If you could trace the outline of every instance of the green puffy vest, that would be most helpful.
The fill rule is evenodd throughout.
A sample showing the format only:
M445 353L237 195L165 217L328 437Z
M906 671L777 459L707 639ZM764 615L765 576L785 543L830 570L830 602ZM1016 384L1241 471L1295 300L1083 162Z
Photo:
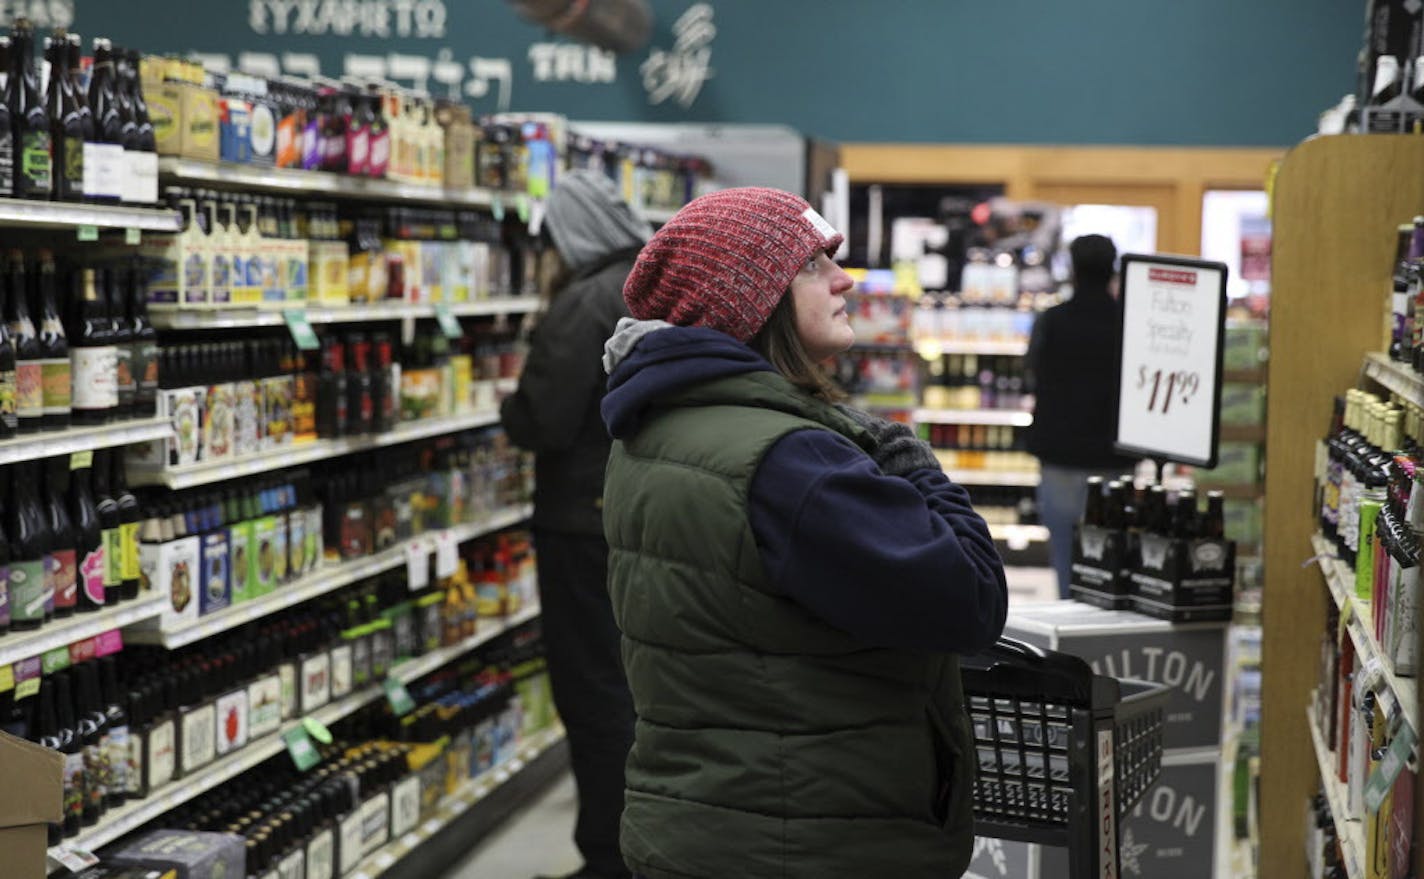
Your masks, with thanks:
M606 476L604 522L610 550L609 585L637 715L636 740L628 761L620 846L631 869L651 879L837 879L951 879L965 871L972 851L972 781L974 756L957 660L949 655L871 647L818 619L767 581L746 512L750 479L769 446L791 430L832 429L866 446L868 435L834 408L796 390L777 373L759 372L706 382L658 403L634 437L614 443Z

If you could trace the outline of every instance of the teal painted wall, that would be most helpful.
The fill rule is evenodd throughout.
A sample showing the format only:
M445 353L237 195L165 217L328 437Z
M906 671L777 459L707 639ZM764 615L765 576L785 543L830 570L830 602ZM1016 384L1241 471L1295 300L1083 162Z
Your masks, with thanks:
M712 0L711 76L687 108L672 100L651 106L639 67L653 49L674 47L673 22L692 5L691 0L651 0L658 21L651 47L619 60L613 83L537 82L529 47L553 38L517 18L504 0L0 0L0 12L38 4L60 17L72 8L75 30L152 51L315 53L325 75L340 75L348 52L384 57L392 52L450 61L466 72L471 58L507 59L511 73L510 108L555 111L583 119L782 123L814 135L844 141L1175 144L1287 146L1312 132L1318 112L1353 88L1353 67L1362 28L1361 0L716 0ZM495 110L497 85L471 103L480 111ZM385 25L392 37L362 36L363 20L368 30ZM418 22L441 36L415 37Z

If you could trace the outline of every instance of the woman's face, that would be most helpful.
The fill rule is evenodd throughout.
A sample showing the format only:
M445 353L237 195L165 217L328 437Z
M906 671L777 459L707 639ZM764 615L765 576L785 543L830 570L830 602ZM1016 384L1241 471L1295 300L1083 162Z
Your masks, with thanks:
M818 361L832 357L846 350L854 343L855 337L847 319L845 295L854 285L853 280L823 252L819 252L804 264L792 281L790 291L794 306L796 329L801 341L813 359Z

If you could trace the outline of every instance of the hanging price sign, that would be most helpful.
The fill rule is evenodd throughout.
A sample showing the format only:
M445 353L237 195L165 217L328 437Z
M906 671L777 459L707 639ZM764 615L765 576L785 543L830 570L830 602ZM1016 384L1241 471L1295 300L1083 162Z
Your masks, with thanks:
M1121 452L1162 461L1173 461L1208 468L1215 466L1218 449L1221 371L1225 320L1227 267L1220 263L1166 256L1123 255L1122 259L1121 363L1116 448Z

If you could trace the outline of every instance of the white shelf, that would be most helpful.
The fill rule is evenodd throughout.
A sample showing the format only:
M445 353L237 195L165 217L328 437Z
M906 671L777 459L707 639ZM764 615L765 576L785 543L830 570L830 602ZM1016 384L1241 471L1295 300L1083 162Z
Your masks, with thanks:
M996 540L1001 540L1008 544L1011 550L1025 549L1030 543L1039 542L1046 542L1049 538L1049 533L1047 527L1034 525L1008 525L990 524L989 528L991 537Z
M405 547L401 545L366 558L327 566L308 577L282 587L267 595L200 618L196 623L186 628L164 631L156 624L133 629L125 635L130 643L160 645L172 649L205 639L372 576L397 568L405 563ZM433 553L437 534L449 533L459 543L518 524L528 519L533 507L525 505L500 512L481 522L464 524L421 535L416 539L425 543Z
M990 409L968 410L920 408L914 411L913 419L916 423L929 424L952 424L1025 427L1032 424L1033 418L1032 413L1015 410L996 410Z
M1405 365L1391 360L1387 354L1376 352L1367 355L1364 362L1365 375L1406 400L1418 406L1424 406L1424 377Z
M1362 823L1349 815L1347 791L1334 771L1332 753L1323 741L1314 712L1307 707L1306 716L1316 755L1322 783L1334 820L1349 879L1367 879L1364 867L1366 851Z
M47 228L93 226L109 228L127 228L151 231L173 232L182 227L180 214L173 210L117 205L96 205L7 198L0 198L0 226Z
M1028 345L1026 341L981 341L969 339L945 339L923 338L915 340L915 348L923 353L952 355L969 354L984 356L1024 356L1027 352Z
M246 746L183 778L170 783L141 801L135 801L108 813L99 824L64 842L61 847L92 851L109 843L285 750L282 734L300 724L300 720L286 723L281 731L251 742ZM466 654L537 615L537 608L532 608L504 620L481 620L481 631L461 644L443 648L401 664L391 670L390 675L407 683ZM384 687L375 684L307 714L329 726L384 696Z
M163 438L172 433L171 421L166 418L148 418L87 427L76 427L60 431L25 434L0 442L0 465L70 454L74 452L118 446Z
M1373 664L1379 666L1381 673L1379 679L1388 693L1397 703L1406 721L1413 727L1417 724L1418 685L1415 678L1395 675L1392 663L1385 655L1382 647L1374 635L1371 602L1355 597L1353 587L1354 573L1346 564L1334 557L1334 549L1319 532L1312 536L1312 543L1333 600L1342 613L1350 613L1349 632L1362 666Z
M162 485L172 489L180 489L269 472L274 470L427 438L496 424L500 421L498 411L485 411L402 423L394 430L373 436L314 441L238 458L147 471L130 468L130 482L137 485ZM496 391L508 386L508 379L495 381Z
M0 636L0 667L116 629L157 616L161 613L168 596L157 594L147 594L113 607L89 613L76 613L72 616L46 625L38 630L23 632L14 632Z
M477 187L448 187L403 183L387 180L356 177L325 172L289 169L223 162L216 163L162 156L159 161L160 175L171 181L225 184L248 190L309 194L315 193L343 197L390 201L407 201L462 207L489 208L498 199L512 207L521 197L520 193L503 192Z
M543 754L565 738L565 731L560 725L535 734L523 744L517 755L469 780L452 794L442 799L434 816L423 822L413 830L394 840L369 855L359 863L349 879L376 879L384 874L400 860L473 808Z
M646 220L655 224L663 224L671 220L674 215L678 212L678 209L652 208L645 208L640 211Z
M150 317L156 328L166 330L191 330L270 326L285 325L284 307L303 311L309 323L316 324L387 321L436 317L437 305L433 303L414 303L392 302L373 304L330 305L316 303L275 303L269 306L193 306L150 305ZM455 316L487 316L534 312L540 307L540 298L531 296L493 298L464 302L444 303Z
M952 482L967 485L1023 487L1036 487L1040 482L1040 473L1036 471L1006 471L983 469L946 468L944 472Z

